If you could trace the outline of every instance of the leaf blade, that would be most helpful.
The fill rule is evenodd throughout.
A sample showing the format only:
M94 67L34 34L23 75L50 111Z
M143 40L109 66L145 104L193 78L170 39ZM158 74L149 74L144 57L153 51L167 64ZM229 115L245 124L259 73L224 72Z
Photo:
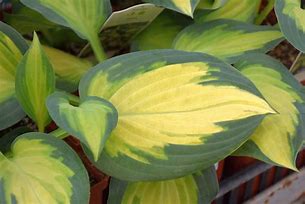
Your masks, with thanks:
M105 150L96 165L108 174L122 180L136 181L141 180L155 180L175 178L191 173L199 169L210 166L236 148L250 136L265 114L274 112L265 102L252 84L231 67L213 57L198 53L192 53L170 50L159 50L155 51L138 52L111 59L92 70L80 81L80 94L81 98L92 96L102 97L110 101L117 108L119 115L119 122L105 146ZM212 111L214 115L209 122L206 118ZM215 94L208 94L212 88ZM224 90L231 93L224 96Z
M301 7L301 0L276 0L275 5L275 10L278 20L281 29L286 38L294 47L303 52L305 52L305 44L304 40L305 36L305 22L304 24L305 16L305 12Z
M195 9L199 2L199 0L168 0L164 1L160 0L143 0L146 2L152 3L156 5L164 7L175 11L180 12L184 14L192 17Z
M229 63L233 63L237 61L239 57L246 53L261 52L267 52L283 40L281 32L274 28L269 26L257 26L232 20L216 20L210 22L192 25L183 30L176 38L173 45L174 49L187 51L207 53L220 58Z
M50 122L50 119L45 103L47 96L52 93L55 89L55 77L52 66L48 60L40 45L37 35L35 34L33 43L30 48L22 59L20 63L17 68L16 79L15 86L16 84L16 92L17 98L26 113L37 123L39 131L43 131L45 126Z
M84 100L80 103L78 107L69 104L69 96L63 93L58 92L49 96L47 102L47 107L52 118L58 126L79 139L89 149L90 155L94 161L98 160L106 142L111 132L115 127L117 123L118 114L116 110L111 103L107 101L97 97L89 97Z
M255 84L269 104L276 110L278 114L267 116L262 122L262 123L253 134L248 142L247 142L234 154L251 156L261 160L295 170L295 162L297 154L302 146L304 131L304 116L305 110L304 105L305 103L302 94L302 88L285 67L275 60L267 56L260 54L248 54L241 61L236 64L236 67Z
M0 175L0 194L5 203L40 203L44 202L51 203L87 203L89 199L89 180L85 168L78 157L69 146L62 141L43 133L26 133L17 138L11 147L11 151L5 154L0 153L0 164L1 168ZM23 182L25 178L28 182Z
M156 200L160 203L174 203L197 204L201 204L210 203L214 199L218 192L218 182L215 171L214 167L212 167L197 173L173 180L160 181L152 182L126 182L115 179L116 178L111 179L110 186L110 192L108 200L108 204L115 204L119 203L124 204L128 204L136 201L139 203L143 203L147 204L156 202Z

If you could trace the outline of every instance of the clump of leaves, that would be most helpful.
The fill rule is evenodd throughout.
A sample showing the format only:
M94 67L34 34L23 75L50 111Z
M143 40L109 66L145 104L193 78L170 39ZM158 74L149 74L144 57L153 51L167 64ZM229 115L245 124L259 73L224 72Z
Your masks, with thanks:
M301 86L283 65L265 54L286 38L292 44L301 51L305 52L305 12L301 7L301 0L270 0L264 11L259 11L261 0L246 0L239 3L235 0L190 0L144 1L167 8L148 27L132 40L131 44L133 52L109 59L100 41L99 32L111 13L110 0L63 0L20 0L26 7L9 16L8 24L0 22L0 130L8 129L27 115L37 124L38 132L24 128L17 128L0 137L0 203L81 203L88 203L90 186L87 173L79 157L62 139L70 135L79 139L86 154L95 166L111 177L108 203L190 203L210 203L217 194L218 186L214 164L230 155L246 155L273 164L296 170L295 160L304 140L304 123L305 98ZM77 33L80 42L85 40L90 43L96 60L87 60L41 44L39 36L51 45L55 42L49 34L64 27ZM274 6L280 27L259 25ZM53 120L59 128L47 134L46 128ZM33 40L29 42L11 26L17 27L25 37L34 32ZM73 95L77 89L80 95ZM21 19L24 27L19 27ZM33 30L40 31L38 36Z

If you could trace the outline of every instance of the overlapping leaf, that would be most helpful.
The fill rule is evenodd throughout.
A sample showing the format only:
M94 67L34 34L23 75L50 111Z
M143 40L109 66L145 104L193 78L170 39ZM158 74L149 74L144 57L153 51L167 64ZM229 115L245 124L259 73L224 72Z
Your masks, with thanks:
M184 28L191 23L190 19L183 15L172 11L166 10L161 13L151 24L134 39L132 44L133 50L142 50L165 49L171 49L173 41L179 32Z
M116 110L111 103L107 101L97 97L89 97L84 100L78 107L70 104L69 96L63 93L55 93L48 98L47 104L49 112L52 118L56 123L60 127L72 135L77 137L89 150L94 160L97 161L104 147L106 141L110 134L113 129L117 124L118 115Z
M45 46L42 46L42 47L49 59L53 67L55 73L57 77L56 82L57 89L58 88L67 91L71 92L76 91L80 80L83 75L92 67L92 63L86 60L82 59L80 59L70 54L64 52L57 49Z
M88 203L89 195L89 179L85 168L75 152L66 144L62 141L46 134L40 133L26 133L15 140L11 147L10 151L4 154L0 152L0 203L11 204L42 203L70 203L81 204Z
M270 57L260 54L245 55L242 60L237 63L236 66L243 74L253 82L268 102L277 112L277 114L267 116L256 130L249 141L238 150L236 154L251 156L261 160L296 170L295 164L295 160L298 152L302 146L302 142L305 134L305 101L302 95L302 88L299 84L283 65Z
M204 10L196 12L195 18L196 22L205 22L214 20L219 19L229 19L241 21L246 22L253 23L254 19L257 15L258 9L261 3L261 0L228 0L222 7L216 10Z
M131 204L135 203L142 204L150 204L159 203L174 204L178 203L185 204L206 204L210 203L214 199L217 194L218 190L218 183L214 166L208 169L197 173L173 180L160 181L150 182L126 182L118 180L114 178L111 179L110 187L110 191L108 200L108 204Z
M224 5L228 0L201 0L197 7L199 9L217 9Z
M16 123L24 117L25 115L22 109L19 105L17 100L15 96L15 79L16 67L21 59L23 54L27 48L26 42L22 41L22 37L15 31L5 24L0 22L0 76L0 130L4 129ZM12 40L13 38L17 45Z
M79 0L21 0L22 3L31 8L41 13L48 19L54 22L71 28L82 37L90 41L96 38L103 24L111 12L111 6L109 0L85 0L87 1Z
M174 44L174 48L180 50L198 52L206 53L220 58L229 63L235 63L243 54L255 52L267 52L283 40L281 32L275 28L268 26L257 26L232 20L216 20L207 23L195 24L188 27L179 34L175 40Z
M47 98L51 93L55 91L55 77L52 66L40 45L37 35L35 33L32 45L22 59L17 68L16 79L16 92L17 98L24 110L37 124L39 131L43 132L46 125L50 122L50 118L45 104Z
M185 14L189 16L193 16L193 13L200 0L144 0L144 2L147 2L152 3L156 5L164 7L178 12Z
M275 9L279 24L282 31L287 39L292 45L298 49L303 52L305 52L305 10L301 8L301 0L276 0L275 7Z
M107 19L111 12L111 7L110 0L69 0L21 0L25 5L39 12L45 16L49 20L64 26L71 28L81 37L88 40L90 43L98 60L102 61L107 57L100 45L100 40L98 34L102 26Z
M260 95L251 82L230 66L210 56L198 53L192 53L170 50L156 50L129 54L111 59L92 70L81 80L80 87L81 99L90 96L97 96L108 100L117 108L119 115L118 124L109 138L100 159L97 164L104 172L119 179L136 181L141 180L155 180L175 178L180 177L212 165L229 154L246 141L266 114L274 112L265 101L257 95Z
M39 31L52 28L55 28L57 25L47 20L39 13L31 9L26 7L17 1L18 2L13 2L13 6L14 10L13 13L4 13L4 21L8 24L15 28L16 30L22 34L30 34L35 31Z

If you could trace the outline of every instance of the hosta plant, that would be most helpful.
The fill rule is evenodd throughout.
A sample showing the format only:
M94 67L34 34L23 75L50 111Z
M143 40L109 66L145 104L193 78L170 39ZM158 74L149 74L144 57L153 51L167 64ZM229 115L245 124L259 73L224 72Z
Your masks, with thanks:
M301 86L281 63L265 54L286 38L291 44L301 51L305 51L305 13L300 0L270 0L264 8L260 0L183 0L145 0L145 2L166 8L151 24L130 42L130 53L109 58L101 43L99 32L111 13L111 2L107 0L22 0L11 2L19 7L10 14L5 15L6 23L0 22L0 204L63 203L84 204L89 202L90 186L88 174L78 154L63 139L70 135L79 140L86 155L97 168L111 177L108 200L109 204L160 203L206 204L211 202L219 191L214 164L230 155L246 155L273 164L296 170L295 159L304 141L305 129L305 97ZM94 55L83 58L52 47L59 42L84 45L87 40L90 44ZM274 7L278 20L278 26L260 25ZM64 32L75 32L70 39L61 40ZM56 123L57 129L50 131L52 121Z

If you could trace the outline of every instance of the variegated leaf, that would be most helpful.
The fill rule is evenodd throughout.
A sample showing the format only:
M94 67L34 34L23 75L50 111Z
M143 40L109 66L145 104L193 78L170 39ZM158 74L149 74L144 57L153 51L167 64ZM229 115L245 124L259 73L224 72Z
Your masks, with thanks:
M71 28L83 38L89 40L92 45L98 44L99 42L98 34L102 26L110 14L111 10L110 0L46 0L21 0L22 3L31 8L41 13L48 19L54 22Z
M267 52L283 40L282 33L278 30L270 26L257 26L233 20L216 20L210 22L192 25L183 30L176 38L174 44L175 49L187 51L207 53L220 58L229 63L234 63L243 55L247 53L260 52Z
M11 146L11 150L3 154L0 151L0 203L5 204L23 204L46 203L83 204L88 203L89 195L89 179L85 168L76 153L66 144L62 141L46 134L40 133L27 133L18 137Z
M16 123L24 117L25 115L22 109L19 105L17 100L15 96L15 79L16 67L21 59L23 54L27 48L27 44L19 34L13 29L4 23L0 22L0 130L4 129Z
M193 15L193 13L200 0L144 0L144 2L148 2L160 6L173 10L187 15L192 17Z
M217 9L224 5L228 0L201 0L197 7L197 9Z
M157 203L176 204L180 203L183 204L206 204L211 203L217 194L219 189L218 182L214 166L208 169L197 173L173 180L158 181L152 182L128 182L122 181L112 178L110 184L110 189L108 201L108 204L153 204Z
M256 130L251 137L252 138L235 153L238 155L247 155L261 160L296 170L295 163L296 157L298 152L302 146L302 142L305 134L305 101L302 95L302 87L289 72L284 66L272 58L262 54L250 54L243 57L235 66L248 78L252 81L259 90L270 105L276 110L277 114L267 116Z
M298 49L303 52L305 52L305 10L301 8L301 0L276 0L275 7L275 9L279 24L281 29L283 33L287 39L292 45Z
M34 34L34 39L32 45L22 59L17 68L15 87L16 91L17 98L24 110L37 124L39 131L43 132L46 125L50 122L50 118L45 104L47 96L51 94L55 89L55 77L52 66L49 61L41 46L40 45L39 40L36 34Z
M246 22L253 23L254 19L258 13L258 9L261 4L261 0L228 0L222 7L216 10L204 10L196 12L195 17L195 21L200 23L202 22L206 22L218 19L229 19Z
M170 49L175 38L180 31L188 25L192 23L188 17L173 11L165 10L144 30L133 40L132 45L132 50L142 50L165 49Z
M47 106L50 114L52 118L58 126L66 131L70 134L78 138L89 150L91 154L90 156L96 161L97 161L104 147L106 141L117 124L118 114L116 110L111 103L107 101L97 97L89 97L82 101L79 106L71 105L69 100L69 96L63 93L53 93L48 99L47 102Z
M80 59L74 56L57 49L45 46L42 46L53 67L54 71L55 72L57 77L56 82L57 89L58 88L67 91L72 92L77 90L78 85L81 78L93 65L92 63L86 60L82 59Z
M111 12L111 6L109 0L102 0L104 1L96 0L85 0L87 1L79 0L21 0L22 3L31 8L43 14L45 17L54 22L71 28L76 32L82 37L89 39L94 35L98 34L103 24Z
M80 86L80 93L82 100L91 95L107 99L115 106L119 113L118 124L107 141L100 159L96 164L106 173L119 179L135 181L144 180L155 180L175 178L189 174L212 165L232 152L246 141L266 114L274 112L269 106L259 95L253 84L232 67L213 57L199 53L192 53L170 50L149 51L133 53L110 59L89 71L81 81Z

